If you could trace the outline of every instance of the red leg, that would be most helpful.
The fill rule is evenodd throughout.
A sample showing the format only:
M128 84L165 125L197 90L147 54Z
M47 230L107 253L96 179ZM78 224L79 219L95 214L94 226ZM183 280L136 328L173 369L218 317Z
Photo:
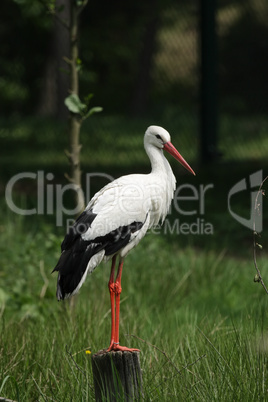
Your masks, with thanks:
M115 344L118 345L119 345L119 329L120 309L120 296L122 289L121 285L121 281L123 266L123 262L125 261L121 260L119 264L117 275L115 283L115 296L116 308L115 327Z
M112 259L112 263L110 277L108 285L109 290L110 294L111 308L111 338L110 345L108 350L112 350L111 349L114 343L115 335L115 299L114 278L115 267L116 261L116 254Z
M120 295L122 290L121 285L121 281L123 266L123 259L122 259L119 264L116 280L115 280L113 288L114 290L116 306L115 323L114 331L112 332L114 336L112 340L112 336L111 338L111 342L108 351L114 350L115 351L128 351L130 352L135 351L139 351L139 349L125 347L119 345L119 329L120 307ZM113 302L114 304L114 300L113 298Z

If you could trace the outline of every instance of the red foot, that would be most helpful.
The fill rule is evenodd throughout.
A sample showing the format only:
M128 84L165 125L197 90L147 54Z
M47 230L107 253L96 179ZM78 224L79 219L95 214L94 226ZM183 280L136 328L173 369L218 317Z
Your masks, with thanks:
M108 352L113 351L120 351L125 352L123 351L132 352L136 351L140 352L140 350L135 348L130 348L123 346L118 345L120 344L113 343L112 346L111 344L107 350Z

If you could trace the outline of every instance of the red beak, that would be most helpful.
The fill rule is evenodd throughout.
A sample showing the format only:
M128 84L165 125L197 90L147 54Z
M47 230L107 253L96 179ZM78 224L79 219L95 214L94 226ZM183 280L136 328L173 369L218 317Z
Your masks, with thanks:
M163 149L173 156L176 160L177 160L190 172L194 175L195 175L195 172L193 170L181 155L173 145L171 142L166 142L164 145Z

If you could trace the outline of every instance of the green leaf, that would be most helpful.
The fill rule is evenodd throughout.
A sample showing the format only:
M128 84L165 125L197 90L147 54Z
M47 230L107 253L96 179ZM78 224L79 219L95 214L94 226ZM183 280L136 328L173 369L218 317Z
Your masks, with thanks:
M91 116L92 114L102 112L103 110L103 108L101 107L95 107L91 108L84 116L83 119L85 119Z
M71 94L67 98L66 97L64 102L70 112L77 113L81 115L84 113L87 106L83 103L81 101L77 94Z

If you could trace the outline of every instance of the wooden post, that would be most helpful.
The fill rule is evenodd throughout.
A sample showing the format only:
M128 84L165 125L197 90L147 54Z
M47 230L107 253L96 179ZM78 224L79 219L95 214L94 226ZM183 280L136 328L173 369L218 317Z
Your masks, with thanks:
M97 402L102 401L116 402L120 401L124 401L128 402L133 401L139 401L143 400L142 387L142 376L139 358L139 352L123 352L119 351L115 352L108 352L105 350L101 350L92 356L92 365L95 393L95 399Z

